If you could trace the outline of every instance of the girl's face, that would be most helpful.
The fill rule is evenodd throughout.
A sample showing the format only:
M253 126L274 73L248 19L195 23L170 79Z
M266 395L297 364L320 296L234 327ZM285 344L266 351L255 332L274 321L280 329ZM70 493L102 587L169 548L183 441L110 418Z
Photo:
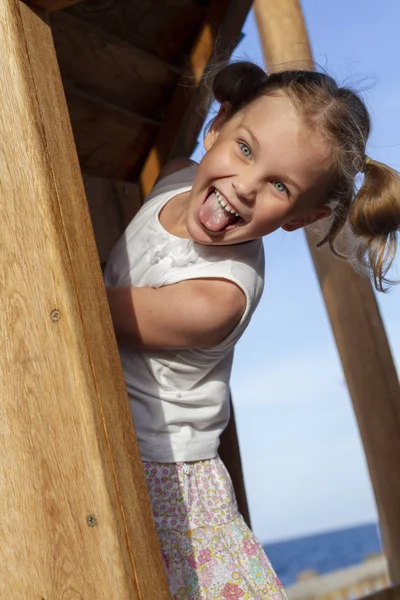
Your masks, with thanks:
M266 235L281 227L289 231L302 227L328 215L330 211L324 204L331 174L330 170L329 149L319 133L305 126L290 100L282 92L271 96L264 96L255 101L228 120L229 105L223 105L205 140L206 153L199 166L187 206L186 219L186 231L194 241L204 244L233 244L249 241Z

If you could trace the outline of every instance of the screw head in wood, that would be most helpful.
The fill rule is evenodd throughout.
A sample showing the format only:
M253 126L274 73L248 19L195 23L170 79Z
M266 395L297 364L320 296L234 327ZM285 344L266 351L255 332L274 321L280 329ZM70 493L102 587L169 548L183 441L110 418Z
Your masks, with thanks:
M61 314L59 310L58 309L54 309L51 313L51 315L50 315L53 322L56 322L60 320L61 316Z
M87 518L87 524L89 527L93 527L97 525L97 519L95 515L89 515Z

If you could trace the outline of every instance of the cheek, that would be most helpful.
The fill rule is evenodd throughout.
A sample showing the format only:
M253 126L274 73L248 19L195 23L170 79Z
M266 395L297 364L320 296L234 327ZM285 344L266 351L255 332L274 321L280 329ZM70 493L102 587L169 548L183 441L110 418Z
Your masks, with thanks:
M217 142L204 156L199 166L199 170L205 173L205 172L214 174L215 172L218 176L218 171L231 167L234 163L237 156L233 142L227 143L219 143ZM223 170L220 176L224 175Z
M285 219L291 217L293 212L293 207L289 203L284 200L280 200L273 198L265 201L262 207L262 213L265 219L273 221L278 220Z
M270 233L280 227L292 217L292 207L285 202L274 199L274 201L266 199L256 216L256 222L254 223L255 231L263 235Z

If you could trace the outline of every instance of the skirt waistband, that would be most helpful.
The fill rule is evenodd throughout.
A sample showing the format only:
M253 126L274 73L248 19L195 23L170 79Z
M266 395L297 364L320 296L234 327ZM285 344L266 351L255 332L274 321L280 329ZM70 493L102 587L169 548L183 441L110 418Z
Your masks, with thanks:
M237 518L239 514L230 476L220 458L216 457L210 460L179 463L162 463L144 462L143 465L154 517L158 530L167 529L187 532L200 526L219 526Z

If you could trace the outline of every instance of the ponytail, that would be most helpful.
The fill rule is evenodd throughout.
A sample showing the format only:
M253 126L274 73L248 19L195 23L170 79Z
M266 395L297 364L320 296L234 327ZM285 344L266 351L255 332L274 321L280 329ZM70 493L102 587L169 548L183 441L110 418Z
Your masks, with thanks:
M396 256L397 246L397 234L400 227L400 175L395 170L380 162L366 158L364 170L364 181L359 191L356 195L350 207L349 214L349 225L357 240L356 257L368 270L378 291L385 291L384 283L390 283L386 276Z
M230 63L217 72L213 79L212 86L212 92L216 100L221 103L228 102L231 104L231 114L235 113L243 107L257 98L268 81L269 77L262 68L250 62L242 62Z

